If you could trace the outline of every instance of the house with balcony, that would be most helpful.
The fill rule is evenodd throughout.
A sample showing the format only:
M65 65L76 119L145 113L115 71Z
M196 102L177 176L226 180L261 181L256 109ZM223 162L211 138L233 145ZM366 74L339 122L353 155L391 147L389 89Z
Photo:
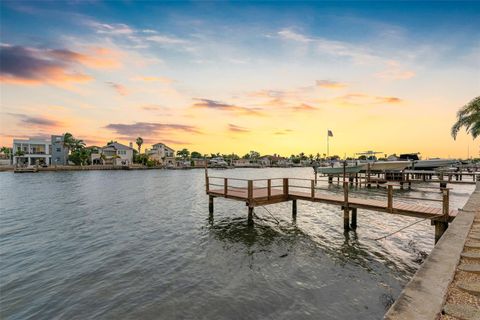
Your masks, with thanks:
M115 165L127 166L133 163L133 148L116 142L107 144L106 146L100 148L92 149L91 158L91 164Z
M149 158L156 161L162 165L170 166L174 166L176 165L175 156L175 150L169 147L162 143L158 143L153 145L152 144L152 149L150 149L146 150L146 154L150 157Z
M29 139L13 139L13 165L23 166L46 165L51 165L51 141L46 139L41 139L31 138Z
M62 135L52 135L51 138L51 164L54 165L67 165L68 163L69 150L65 147L64 142L64 136Z

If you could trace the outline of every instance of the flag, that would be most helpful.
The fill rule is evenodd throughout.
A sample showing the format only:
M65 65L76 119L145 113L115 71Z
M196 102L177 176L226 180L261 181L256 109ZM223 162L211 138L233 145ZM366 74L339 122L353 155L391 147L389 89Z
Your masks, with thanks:
M331 130L328 130L328 133L327 133L329 137L333 137L333 134Z

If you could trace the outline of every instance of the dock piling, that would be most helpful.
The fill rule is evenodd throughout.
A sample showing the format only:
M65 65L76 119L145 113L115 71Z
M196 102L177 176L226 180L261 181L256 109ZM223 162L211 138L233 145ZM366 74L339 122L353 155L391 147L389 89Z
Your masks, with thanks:
M251 226L254 224L253 217L253 215L254 207L250 206L248 208L248 225Z
M214 210L214 198L213 196L209 196L209 214L213 214Z
M357 208L352 208L351 211L352 209L351 223L351 227L352 229L356 229L357 227Z
M295 199L293 200L292 201L292 218L295 219L296 219L297 213L297 200Z

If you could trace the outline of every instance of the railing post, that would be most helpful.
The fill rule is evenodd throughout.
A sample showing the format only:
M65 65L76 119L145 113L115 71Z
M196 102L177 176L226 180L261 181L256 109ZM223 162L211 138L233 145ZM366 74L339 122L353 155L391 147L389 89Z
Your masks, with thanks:
M344 231L348 231L350 229L349 224L349 215L348 196L348 182L344 182L343 184L344 192L344 207L343 205L344 215L343 219L344 221Z
M394 212L393 211L393 186L389 184L388 186L387 201L387 207L390 213Z
M228 179L226 178L224 178L224 195L227 196L228 192Z
M311 196L312 200L314 199L315 195L315 181L313 180L311 180Z
M253 180L248 180L248 200L250 204L253 202Z
M267 199L269 200L271 196L271 179L268 179L267 182Z
M443 190L442 188L443 200L442 212L446 221L448 221L449 211L449 190L448 188L444 188Z
M284 197L288 198L289 188L289 183L288 178L283 178L283 191Z
M206 181L206 192L208 195L209 191L209 177L207 176L205 177Z

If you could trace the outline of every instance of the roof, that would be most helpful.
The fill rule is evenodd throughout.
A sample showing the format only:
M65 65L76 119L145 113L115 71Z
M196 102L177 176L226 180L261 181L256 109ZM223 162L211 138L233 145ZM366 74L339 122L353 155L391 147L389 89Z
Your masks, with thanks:
M107 145L102 148L105 149L109 147L112 147L117 150L132 150L134 149L130 147L116 142L114 142Z
M157 144L153 144L152 147L159 146L163 146L163 147L173 151L175 150L169 147L163 143L155 143Z

